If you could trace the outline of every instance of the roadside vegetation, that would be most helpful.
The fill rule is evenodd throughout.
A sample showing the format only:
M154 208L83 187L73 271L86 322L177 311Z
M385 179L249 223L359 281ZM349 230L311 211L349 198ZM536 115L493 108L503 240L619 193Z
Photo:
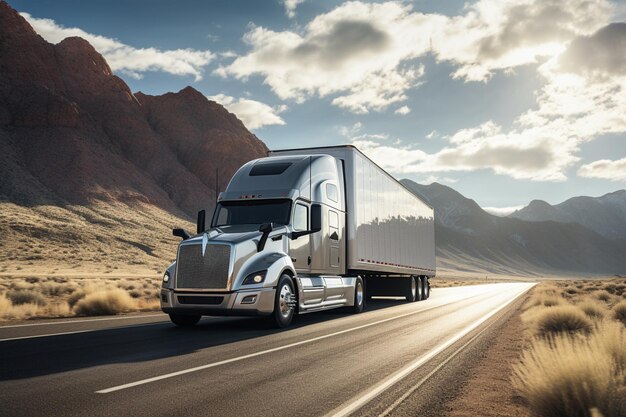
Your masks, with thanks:
M127 312L156 310L159 306L160 281L154 278L127 278L123 279L109 278L97 278L73 279L55 276L42 278L36 277L19 278L15 277L0 277L0 320L20 320L34 318L50 318L80 316L109 315Z
M520 361L514 368L513 384L537 415L548 417L568 416L573 417L611 417L626 416L626 279L605 281L561 281L538 284L526 305L522 318L529 333L530 343L523 353Z

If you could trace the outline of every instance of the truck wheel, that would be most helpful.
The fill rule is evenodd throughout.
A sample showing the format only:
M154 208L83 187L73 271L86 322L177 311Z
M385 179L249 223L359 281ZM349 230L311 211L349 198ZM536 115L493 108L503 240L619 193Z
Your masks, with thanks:
M355 287L354 304L352 308L352 313L357 314L362 312L365 306L365 291L363 281L360 277L357 277Z
M405 297L406 297L407 302L413 302L418 300L418 295L420 286L415 277L411 276L408 284Z
M170 313L169 316L172 322L176 325L180 327L190 327L194 326L198 323L201 318L201 315L185 315Z
M430 287L428 279L428 277L423 277L422 284L423 282L423 299L425 300L429 298L430 294Z
M280 328L288 327L291 322L295 313L296 296L295 294L293 281L290 276L285 274L280 277L276 290L273 316L275 325Z

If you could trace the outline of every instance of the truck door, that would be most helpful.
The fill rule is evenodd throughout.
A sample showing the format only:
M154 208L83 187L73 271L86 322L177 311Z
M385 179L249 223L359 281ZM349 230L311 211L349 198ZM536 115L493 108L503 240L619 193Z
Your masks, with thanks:
M289 254L297 272L307 274L311 272L311 245L310 243L311 235L306 235L289 241ZM304 231L309 229L309 213L310 209L308 204L299 200L294 206L292 217L292 224L295 231Z

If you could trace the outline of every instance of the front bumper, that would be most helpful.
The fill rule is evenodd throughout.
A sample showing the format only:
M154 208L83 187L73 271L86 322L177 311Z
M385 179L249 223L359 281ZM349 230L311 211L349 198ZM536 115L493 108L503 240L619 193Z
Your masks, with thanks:
M197 292L189 292L161 288L161 308L165 313L210 315L221 316L245 316L268 315L272 313L274 304L275 292L275 288L265 288L245 290L241 290L229 293ZM244 303L244 299L249 302Z

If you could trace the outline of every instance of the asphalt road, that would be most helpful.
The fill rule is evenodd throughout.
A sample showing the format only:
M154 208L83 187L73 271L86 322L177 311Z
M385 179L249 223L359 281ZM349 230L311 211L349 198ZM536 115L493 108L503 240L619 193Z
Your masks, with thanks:
M364 314L352 315L339 312L315 313L299 317L291 328L277 331L255 318L205 318L193 329L176 328L161 314L95 319L55 321L32 325L0 327L0 415L13 416L88 416L155 415L270 416L413 415L416 408L436 403L437 392L451 389L473 354L472 345L487 344L494 325L520 303L520 298L533 284L507 283L440 289L433 290L430 300L410 304L393 300L373 300Z

